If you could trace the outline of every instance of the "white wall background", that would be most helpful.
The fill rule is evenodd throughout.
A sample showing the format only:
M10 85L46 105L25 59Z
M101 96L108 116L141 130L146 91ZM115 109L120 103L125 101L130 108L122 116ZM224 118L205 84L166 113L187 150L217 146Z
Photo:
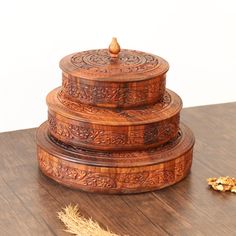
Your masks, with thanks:
M33 127L37 126L47 118L47 109L45 98L48 92L61 84L61 72L58 66L59 59L72 52L96 48L103 48L108 46L112 36L117 36L122 48L135 49L153 53L163 57L170 63L170 69L167 78L167 87L175 91L182 97L185 107L216 103L236 101L236 0L223 1L213 0L167 0L163 1L153 0L122 0L118 1L106 0L42 0L38 1L28 0L0 0L0 112L0 131L5 131Z

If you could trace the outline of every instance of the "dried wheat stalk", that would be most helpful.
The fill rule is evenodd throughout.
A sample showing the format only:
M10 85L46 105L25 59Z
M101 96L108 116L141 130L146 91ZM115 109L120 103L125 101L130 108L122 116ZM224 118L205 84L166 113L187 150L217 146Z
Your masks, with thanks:
M80 215L79 210L77 205L73 206L72 205L68 205L59 212L58 213L58 218L64 223L66 227L65 231L75 235L78 236L117 236L119 235L113 233L108 230L105 230L100 227L99 224L91 219L87 219Z

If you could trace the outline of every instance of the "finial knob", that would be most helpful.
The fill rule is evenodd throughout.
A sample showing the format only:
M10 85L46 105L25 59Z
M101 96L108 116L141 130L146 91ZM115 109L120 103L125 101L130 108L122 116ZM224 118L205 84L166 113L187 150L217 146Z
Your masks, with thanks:
M117 43L117 38L113 37L111 42L109 46L109 51L112 58L114 58L118 57L118 55L120 51L120 46L118 42Z

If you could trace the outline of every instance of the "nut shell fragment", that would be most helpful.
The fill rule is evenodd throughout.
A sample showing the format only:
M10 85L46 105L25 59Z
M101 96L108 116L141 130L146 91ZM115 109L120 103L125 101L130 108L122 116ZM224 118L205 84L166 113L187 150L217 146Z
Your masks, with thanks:
M231 192L236 193L236 186L235 186L231 188Z
M209 178L207 179L208 185L212 187L215 190L224 192L227 191L231 191L232 193L236 193L236 179L228 176L224 177L220 177L218 178L212 177L214 178Z

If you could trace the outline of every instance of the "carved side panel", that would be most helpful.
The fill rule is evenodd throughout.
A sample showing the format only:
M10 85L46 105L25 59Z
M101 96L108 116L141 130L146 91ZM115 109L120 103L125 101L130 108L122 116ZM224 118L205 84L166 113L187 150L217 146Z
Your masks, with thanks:
M170 141L168 142L153 148L149 148L145 150L121 151L112 152L106 151L102 151L87 149L82 148L79 146L77 146L66 144L58 140L51 136L49 137L50 141L57 145L57 146L65 149L66 150L74 152L80 154L84 156L87 156L95 158L99 157L104 158L114 159L122 161L122 162L131 163L134 161L138 162L143 160L146 156L147 155L151 155L154 153L159 154L168 150L169 150L175 146L180 142L182 138L182 134L180 130L176 137Z
M62 160L46 152L38 146L38 158L40 169L48 176L59 182L72 187L89 191L112 192L133 192L146 191L161 188L176 183L186 176L192 164L192 150L191 150L174 160L151 166L146 166L135 168L109 168L86 166Z
M157 78L150 81L136 82L130 83L126 82L122 83L111 83L99 82L89 83L85 80L81 79L68 75L66 77L63 73L62 84L64 94L73 99L82 103L93 105L103 106L110 107L131 107L143 105L158 102L165 93L165 75L161 78Z
M134 121L135 117L139 119L146 119L147 117L154 118L156 117L157 112L162 110L168 106L169 106L172 101L171 95L167 92L166 91L164 95L158 103L148 106L143 106L142 109L110 109L83 104L81 103L69 100L63 92L61 89L59 92L58 90L57 98L61 104L62 104L67 108L72 111L82 115L90 119L95 119L95 120L101 115L106 118L106 119L111 120L111 118L124 118L127 120Z
M52 136L65 143L87 147L87 146L92 148L94 147L98 148L113 149L123 149L127 148L134 149L139 147L143 149L143 145L157 146L166 142L174 138L177 134L179 127L179 114L173 117L155 124L149 124L137 126L124 127L114 126L97 126L90 124L86 124L79 122L69 123L70 121L61 117L60 119L53 114L49 113L48 119L49 123L49 130Z

